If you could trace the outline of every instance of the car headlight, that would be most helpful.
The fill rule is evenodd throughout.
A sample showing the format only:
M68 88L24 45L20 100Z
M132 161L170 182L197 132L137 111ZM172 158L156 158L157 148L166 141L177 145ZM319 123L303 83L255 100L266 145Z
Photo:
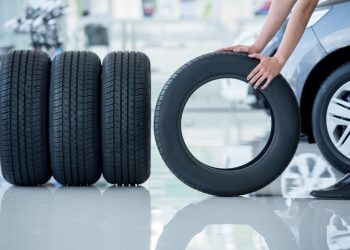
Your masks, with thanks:
M307 26L307 28L312 27L314 25L323 17L329 12L330 8L323 8L321 9L316 9L314 13L312 15Z

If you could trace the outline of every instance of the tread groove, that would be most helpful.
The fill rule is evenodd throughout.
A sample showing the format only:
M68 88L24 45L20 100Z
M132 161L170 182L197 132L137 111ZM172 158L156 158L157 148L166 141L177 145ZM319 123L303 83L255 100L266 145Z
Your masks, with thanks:
M49 157L47 134L48 127L46 122L47 106L42 104L47 101L47 96L44 91L49 83L49 72L50 60L46 53L20 50L8 53L4 59L0 77L1 94L0 111L0 140L1 168L4 179L12 184L24 186L29 186L40 185L48 181L51 175Z
M26 109L27 111L26 102L26 92L27 76L27 68L29 67L24 67L25 72L24 75L23 93L24 107L23 112L24 126L27 127L26 116ZM23 165L27 166L27 147L26 148L27 140L25 130L23 130L24 151L24 160L25 164ZM25 64L28 65L28 58L29 54L27 51L26 55ZM25 169L27 176L27 180L29 177L29 172L28 167L26 167Z
M21 182L23 183L22 168L21 160L20 155L20 135L19 126L18 124L20 119L19 112L19 106L20 106L18 102L21 102L20 93L20 88L19 84L16 84L16 89L17 93L16 94L19 98L19 100L17 100L17 104L16 106L17 110L16 115L17 115L16 120L16 124L17 134L16 139L17 137L17 159L19 166L19 174ZM21 63L22 55L23 51L20 51L18 62L17 77L17 79L20 83Z
M50 101L51 110L50 115L52 130L50 130L50 140L53 149L51 152L54 172L54 176L58 182L65 185L80 186L93 184L97 181L101 174L99 166L100 160L100 151L98 122L99 96L100 68L101 66L99 58L91 52L75 51L73 52L65 52L55 58L55 62L52 69L54 77L52 79L52 89Z
M147 90L150 89L150 76L149 60L147 56L138 52L112 52L107 55L104 60L102 70L102 105L101 110L102 124L101 128L102 134L102 150L103 174L108 183L126 186L140 184L144 182L148 179L150 166L149 162L150 132L148 124L150 124L150 117L148 113L150 109L150 97Z

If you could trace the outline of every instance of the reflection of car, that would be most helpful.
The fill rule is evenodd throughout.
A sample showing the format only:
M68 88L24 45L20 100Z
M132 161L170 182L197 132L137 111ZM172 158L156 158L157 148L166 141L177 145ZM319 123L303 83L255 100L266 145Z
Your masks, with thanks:
M350 172L350 20L349 16L350 10L350 1L342 0L329 0L323 2L317 7L299 44L283 70L282 73L291 85L300 104L302 123L302 132L308 136L310 142L316 142L327 160L335 167L344 172ZM280 44L286 24L284 24L281 30L263 52L268 55L273 55Z

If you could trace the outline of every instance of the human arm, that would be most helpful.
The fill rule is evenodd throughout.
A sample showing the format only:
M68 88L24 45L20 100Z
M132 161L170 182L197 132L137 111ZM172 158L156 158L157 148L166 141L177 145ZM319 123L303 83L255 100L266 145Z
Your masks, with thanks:
M266 89L273 79L279 74L286 63L299 42L303 34L311 16L317 5L318 0L298 0L295 7L288 24L283 38L280 46L276 53L273 57L270 57L262 55L258 52L252 53L249 56L260 60L260 64L248 75L247 79L250 85L254 85L255 88L257 88L266 80L265 84L263 85L262 89ZM278 1L280 0L273 0Z
M249 46L241 45L232 46L218 50L219 51L225 51L246 53L251 54L256 53L260 53L272 39L284 22L295 4L297 0L273 0L268 14L265 22L262 29L259 34L254 44Z

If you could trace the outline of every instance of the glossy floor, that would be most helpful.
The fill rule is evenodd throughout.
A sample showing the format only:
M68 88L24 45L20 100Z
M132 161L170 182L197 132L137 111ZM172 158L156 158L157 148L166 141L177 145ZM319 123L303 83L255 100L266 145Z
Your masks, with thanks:
M350 201L322 201L309 198L308 194L310 190L333 183L336 179L337 175L319 153L315 146L301 143L297 153L289 167L280 178L268 187L254 194L238 198L218 198L203 194L189 188L176 179L161 161L155 147L153 145L153 166L151 179L144 185L137 188L117 188L109 186L102 180L94 187L73 188L61 187L53 180L46 187L30 188L12 187L1 181L0 240L0 249L19 249L133 249L138 250L149 249L295 249L350 249Z

